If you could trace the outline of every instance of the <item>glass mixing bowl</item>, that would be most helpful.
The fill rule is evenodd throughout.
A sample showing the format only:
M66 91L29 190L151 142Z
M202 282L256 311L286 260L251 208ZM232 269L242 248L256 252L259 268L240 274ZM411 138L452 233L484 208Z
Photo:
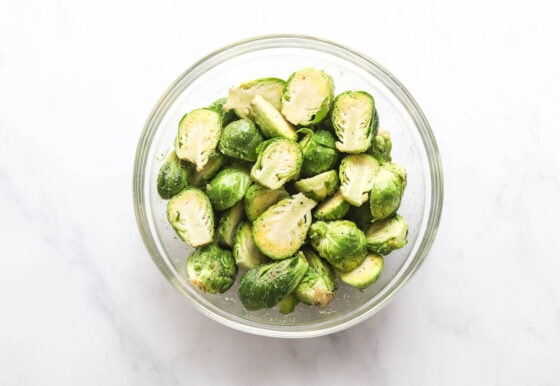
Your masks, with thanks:
M345 329L362 321L379 311L390 301L418 269L428 253L436 234L442 206L443 182L439 151L429 125L418 105L400 82L384 68L364 55L339 44L307 36L280 35L253 38L220 49L202 59L186 70L170 87L159 100L147 120L138 144L133 177L134 204L138 226L146 246L155 263L166 278L191 304L205 315L227 326L250 333L279 337L308 337L322 335ZM393 144L393 161L404 166L408 173L408 183L399 212L409 223L408 243L405 248L393 252L385 257L384 272L375 283L362 292L340 283L333 302L324 309L300 304L292 314L284 315L275 308L257 311L245 311L237 296L238 282L223 295L202 294L188 283L184 264L192 249L178 238L166 219L166 202L157 195L156 182L159 169L171 150L179 121L186 112L209 105L216 99L227 96L229 88L245 81L262 77L277 77L287 79L291 73L303 67L316 67L331 75L335 83L335 95L345 90L365 90L374 96L380 119L380 127L391 132Z

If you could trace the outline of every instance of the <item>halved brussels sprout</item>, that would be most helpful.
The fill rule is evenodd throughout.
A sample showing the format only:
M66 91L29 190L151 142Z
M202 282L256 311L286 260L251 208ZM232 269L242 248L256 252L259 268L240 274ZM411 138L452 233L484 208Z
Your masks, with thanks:
M242 119L231 122L223 130L219 142L219 149L222 154L232 157L248 161L256 161L257 157L256 149L264 140L264 139L260 132L251 121Z
M329 112L334 96L334 84L331 76L320 70L312 68L304 68L293 73L287 81L282 93L281 104L281 111L288 121L295 125L307 126L318 123L324 119Z
M290 258L285 259L281 261L260 265L249 269L241 279L238 291L239 297L244 307L248 310L256 310L264 308L270 308L279 303L282 299L293 291L299 283L307 271L308 264L302 253L298 252L297 254Z
M339 221L326 222L320 221L313 223L309 231L309 238L314 249L336 269L345 272L353 270L363 262L367 252L367 242L364 233L356 227L353 222L345 220L337 220Z
M280 313L285 314L291 314L295 309L295 308L299 303L299 301L293 293L290 293L281 300L278 305L279 305L279 309Z
M337 137L336 148L341 152L357 154L364 152L370 147L372 140L377 133L378 123L377 114L373 97L365 91L347 91L340 94L335 98L331 114L332 123Z
M284 80L276 78L263 78L243 83L230 89L228 98L226 103L223 107L225 111L229 111L233 109L240 118L249 119L253 120L252 109L250 103L256 95L260 95L276 109L280 110L280 101L282 92L285 84Z
M386 255L392 251L404 247L407 243L408 223L399 215L397 214L386 219L374 222L365 232L369 251L383 255Z
M296 288L294 292L297 299L306 304L314 305L320 307L324 307L333 301L334 295L334 291L336 287L336 281L334 271L331 267L312 251L308 250L303 250L309 264L309 267L306 273Z
M257 246L264 254L273 259L281 259L286 258L294 254L304 243L310 226L312 221L311 213L311 209L317 205L316 201L309 199L300 193L288 198L284 199L269 208L254 221L253 228L253 237Z
M247 190L251 184L251 180L248 171L240 167L229 167L222 170L211 180L206 189L206 193L214 209L221 211L232 207L243 198Z
M211 109L205 108L200 108L192 111L184 116L179 123L178 133L175 140L175 150L177 155L180 159L187 160L195 165L197 171L201 171L208 161L210 155L217 147L222 128L220 115Z
M294 128L293 127L272 104L267 101L261 96L257 95L252 99L251 104L253 111L253 116L255 121L259 126L264 135L269 138L281 137L296 141L298 137Z
M341 185L341 192L346 201L355 206L359 206L368 200L368 193L372 187L374 177L379 168L379 163L372 155L365 154L346 156L342 161L339 168L339 174Z
M298 191L304 194L308 197L316 201L323 201L337 190L339 183L338 175L336 170L331 170L306 179L301 179L295 182L295 186Z
M233 244L233 254L237 265L241 268L247 270L261 264L265 263L268 259L260 251L256 246L252 234L252 226L250 222L244 222L238 227Z
M342 281L352 286L363 290L376 281L382 272L384 261L382 256L375 254L368 254L362 263L354 269L348 272L339 272L339 275Z
M249 187L244 197L245 212L249 220L253 221L271 206L281 200L290 196L288 192L284 189L272 190L258 184L254 184Z
M212 152L209 157L208 161L203 168L199 171L194 171L191 179L189 184L196 187L203 187L221 170L224 165L225 161L225 157L221 153L217 152Z
M275 138L261 144L257 150L258 154L257 160L251 170L251 176L253 180L266 187L273 190L279 189L288 181L297 176L301 168L303 158L301 149L297 143L286 139L279 138Z
M370 195L370 208L373 219L377 220L385 218L390 216L396 212L400 205L402 196L407 182L406 170L402 166L392 163L385 163L377 173L374 178Z
M314 305L320 307L324 307L332 302L334 295L333 291L327 287L323 279L313 268L309 267L306 273L296 288L294 292L297 299L302 302L309 305Z
M216 112L220 115L222 123L222 127L224 127L238 118L233 110L225 111L223 106L227 103L227 98L220 98L213 102L208 108Z
M339 190L337 193L336 193L325 201L318 205L314 212L315 219L323 220L338 220L343 218L346 214L350 208L350 204L345 200ZM369 207L365 209L369 214Z
M191 171L188 164L177 157L174 150L170 155L165 163L161 167L158 174L157 185L158 194L164 199L168 199L182 191L187 186Z
M307 177L316 175L329 170L333 168L338 159L338 153L335 149L335 140L330 132L323 130L313 131L309 129L301 129L297 131L305 136L299 141L303 154L303 162L301 170L302 175Z
M379 130L378 134L376 135L371 148L371 153L381 164L387 162L391 162L392 158L391 156L392 144L391 138L389 132L385 130Z
M312 140L319 145L326 147L330 149L335 149L336 147L335 143L335 139L331 132L326 130L317 130L312 133L314 134L313 135Z
M226 247L232 248L235 235L238 227L244 217L244 206L242 201L240 201L229 209L220 217L219 224L217 230L217 241L219 245Z
M211 294L223 293L229 289L234 283L237 272L237 268L231 251L222 249L215 244L211 244L205 247L197 249L192 255L188 257L186 265L189 282L203 292L207 292Z
M331 291L335 291L337 287L335 272L332 266L324 259L319 256L312 250L308 248L301 249L310 265L324 280L326 285Z
M167 214L168 220L180 238L193 247L203 246L212 242L214 234L214 214L209 199L200 189L189 187L180 193L174 196L168 201L167 210Z

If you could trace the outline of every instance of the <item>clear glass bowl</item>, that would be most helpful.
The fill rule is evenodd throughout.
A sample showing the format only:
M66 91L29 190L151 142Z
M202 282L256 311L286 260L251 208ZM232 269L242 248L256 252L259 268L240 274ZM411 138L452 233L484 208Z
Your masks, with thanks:
M339 44L306 36L279 35L259 37L237 43L218 50L202 59L185 71L170 87L159 100L148 118L139 141L135 162L133 187L135 212L139 228L146 246L158 268L174 287L196 308L209 317L227 326L251 333L279 337L308 337L322 335L345 329L362 321L379 311L390 301L417 270L428 253L436 234L442 206L443 184L440 158L436 142L426 119L413 98L399 81L385 69L367 57ZM278 77L286 79L293 72L304 67L320 68L334 77L336 93L351 89L366 90L375 97L381 127L391 132L393 143L393 160L407 168L408 183L399 212L409 223L409 242L407 246L386 256L384 270L380 278L371 286L362 292L343 284L339 285L334 301L323 309L299 304L294 313L284 316L276 308L249 312L243 308L237 296L237 283L224 295L209 295L200 293L188 283L185 271L185 262L192 249L178 238L166 220L166 201L159 198L156 188L156 181L159 168L171 150L179 120L186 112L208 105L216 99L227 96L229 88L241 82L261 77Z

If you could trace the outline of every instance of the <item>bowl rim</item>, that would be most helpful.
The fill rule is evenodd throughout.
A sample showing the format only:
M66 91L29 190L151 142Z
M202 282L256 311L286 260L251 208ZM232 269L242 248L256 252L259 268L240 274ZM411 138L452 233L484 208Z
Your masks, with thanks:
M426 117L412 96L400 81L381 65L362 53L339 43L309 35L291 34L272 34L257 36L237 41L216 50L203 57L185 70L167 89L157 101L146 120L138 141L133 170L133 201L136 220L143 241L153 261L172 286L186 297L191 304L203 314L220 323L238 330L258 335L288 338L299 338L320 336L343 330L362 322L384 308L396 295L405 284L412 278L424 261L433 244L438 230L443 204L443 175L441 158L435 138ZM395 284L388 283L386 287L391 286L386 295L376 304L366 308L358 314L335 324L329 322L317 329L304 329L291 326L268 325L256 322L253 326L246 324L247 320L225 312L230 318L212 311L177 285L172 273L159 254L152 235L149 231L147 214L145 210L144 177L148 156L149 146L162 119L185 87L180 87L188 75L194 80L204 72L201 67L211 62L215 66L231 57L222 57L232 50L242 51L235 54L246 53L257 46L261 49L284 47L287 42L291 43L289 47L300 47L312 49L322 48L324 53L335 54L327 50L336 50L348 54L363 65L369 66L370 71L363 67L370 75L372 68L387 79L376 78L386 86L407 110L414 122L426 151L430 175L431 198L425 232L415 256L404 273Z

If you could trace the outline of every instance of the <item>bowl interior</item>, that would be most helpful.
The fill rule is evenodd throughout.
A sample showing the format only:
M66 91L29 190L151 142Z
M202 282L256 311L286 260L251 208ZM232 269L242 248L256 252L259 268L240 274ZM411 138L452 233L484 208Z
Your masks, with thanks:
M431 245L436 230L441 208L441 171L437 149L427 122L414 101L398 81L376 63L348 49L332 43L306 37L281 36L256 39L237 44L211 54L186 71L170 88L159 101L148 120L139 144L135 172L135 202L139 226L146 244L156 264L172 284L201 311L212 318L237 329L265 335L294 337L320 335L345 328L362 320L380 309L417 269ZM390 131L393 142L392 160L404 166L408 173L408 182L399 212L409 223L409 241L406 247L386 256L383 274L374 284L361 292L340 282L333 302L323 309L299 304L294 313L287 315L280 314L277 308L249 312L243 308L237 297L237 287L241 271L235 285L223 295L202 295L186 281L185 262L192 249L178 238L166 219L166 201L159 198L156 188L157 175L161 165L172 150L178 122L184 114L196 108L207 106L217 99L226 96L229 88L241 82L261 77L277 77L285 79L293 72L304 67L315 67L323 70L333 77L335 84L335 95L346 90L365 90L374 96L380 119L380 127Z

